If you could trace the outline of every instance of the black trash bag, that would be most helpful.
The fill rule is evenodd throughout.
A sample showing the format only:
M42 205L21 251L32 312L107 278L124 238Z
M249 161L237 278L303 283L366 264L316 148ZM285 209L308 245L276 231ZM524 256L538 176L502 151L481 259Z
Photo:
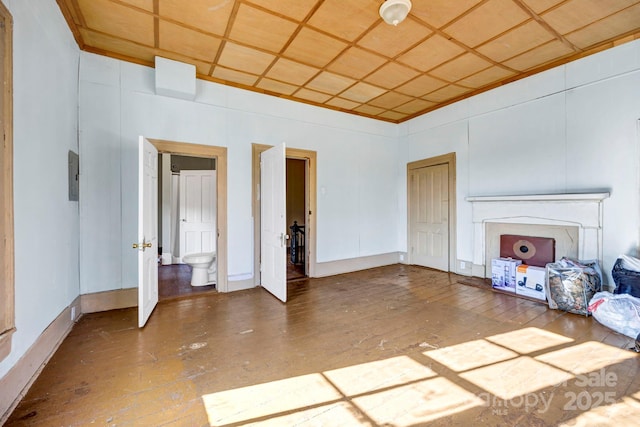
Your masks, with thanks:
M640 299L640 272L629 270L624 268L622 262L622 258L618 258L612 270L612 276L616 287L614 291L615 294L629 294Z

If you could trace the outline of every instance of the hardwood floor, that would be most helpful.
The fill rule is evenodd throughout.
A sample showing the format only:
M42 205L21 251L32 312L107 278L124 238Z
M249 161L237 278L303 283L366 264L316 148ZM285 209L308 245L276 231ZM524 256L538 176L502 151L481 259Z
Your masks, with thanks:
M261 288L224 294L214 293L160 303L144 329L136 328L136 308L86 315L80 319L7 422L7 426L162 425L196 426L247 425L407 426L430 425L464 426L635 425L640 417L640 366L638 355L629 349L635 341L611 331L590 318L551 310L543 304L493 292L482 287L459 283L461 277L417 267L396 265L353 273L289 283L289 302L284 305Z
M171 265L159 265L158 270L158 288L160 301L191 296L204 293L212 292L216 290L215 285L193 287L190 283L191 279L191 267L185 264L173 264Z

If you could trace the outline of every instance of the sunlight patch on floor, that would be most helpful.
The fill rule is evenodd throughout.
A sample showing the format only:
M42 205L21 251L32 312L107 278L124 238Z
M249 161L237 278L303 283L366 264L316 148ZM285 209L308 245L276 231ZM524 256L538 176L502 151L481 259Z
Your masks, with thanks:
M638 357L636 353L607 345L602 343L591 341L538 356L536 359L576 374L582 374L597 371L613 364L621 362L625 360Z
M617 381L614 372L605 372L606 367L638 356L634 353L597 342L589 342L568 346L574 339L536 328L518 330L424 352L423 355L457 373L452 382L418 360L407 356L400 356L277 381L209 394L202 397L211 427L236 423L244 425L288 425L307 426L326 425L355 426L376 424L398 427L422 424L482 406L498 411L525 403L525 411L534 410L545 414L554 399L564 398L564 410L580 412L568 425L596 425L604 420L616 420L616 425L624 425L640 418L640 391L631 397L605 395L608 380ZM571 390L562 395L553 391L571 381L574 387L584 387L577 391ZM479 388L475 393L455 384L463 380ZM604 400L596 404L579 399L597 399L601 390ZM588 393L589 381L598 389ZM529 354L543 351L548 352L532 358ZM552 351L557 345L566 347Z
M640 402L630 397L623 397L621 401L607 406L598 406L583 413L565 423L558 425L561 427L581 427L604 426L637 426L640 421ZM585 399L584 404L593 404L592 400L586 401Z
M526 356L515 359L491 365L460 374L461 377L500 398L507 400L543 389L572 379L573 375L555 368Z
M359 411L355 410L353 406L346 402L336 403L299 411L285 415L271 418L253 423L241 424L244 426L279 427L286 426L339 426L343 427L358 426L372 426L372 424L365 419Z
M533 327L529 327L514 331L485 338L487 340L494 343L513 350L523 355L550 348L555 346L569 343L574 341L573 339L547 331Z
M475 340L422 353L426 356L446 366L456 372L461 372L499 362L518 357L518 354L503 347L488 342L484 340Z
M355 404L378 424L398 427L418 425L473 408L484 404L483 400L447 379L439 377L395 388L381 392L352 399Z
M204 395L203 400L211 426L220 426L278 414L293 410L297 410L311 406L337 400L342 397L321 374L316 373L277 381Z
M406 384L411 382L437 376L437 373L405 355L393 358L356 365L325 372L326 377L346 396L353 396L378 390L385 388Z

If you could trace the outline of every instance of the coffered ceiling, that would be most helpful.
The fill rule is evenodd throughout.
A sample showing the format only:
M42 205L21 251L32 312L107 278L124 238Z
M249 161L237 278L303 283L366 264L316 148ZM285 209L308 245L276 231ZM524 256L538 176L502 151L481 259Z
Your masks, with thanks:
M413 0L413 7L407 19L396 27L384 23L377 13L382 0L56 0L81 49L153 67L155 55L195 65L198 78L354 114L397 123L498 86L640 37L640 0Z

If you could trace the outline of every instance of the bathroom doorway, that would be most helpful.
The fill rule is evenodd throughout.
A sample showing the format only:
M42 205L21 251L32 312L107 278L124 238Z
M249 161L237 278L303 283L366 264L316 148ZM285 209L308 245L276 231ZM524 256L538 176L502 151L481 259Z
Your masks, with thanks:
M158 159L160 173L158 185L159 262L159 299L166 299L216 290L215 284L196 287L190 286L191 268L183 262L182 257L188 253L209 252L216 252L216 231L217 227L216 214L216 159L163 153Z
M158 236L159 240L158 257L159 301L215 291L227 292L227 284L226 181L226 148L158 140L150 140L160 153L160 174L158 188ZM215 285L192 287L190 283L191 279L191 266L181 263L180 244L179 192L180 188L180 172L184 175L215 174L214 179L207 179L210 207L209 212L215 217L213 229L202 233L210 235L209 246L200 247L200 251L215 251L217 278ZM196 249L189 249L187 244L187 251ZM202 171L194 174L193 171Z

